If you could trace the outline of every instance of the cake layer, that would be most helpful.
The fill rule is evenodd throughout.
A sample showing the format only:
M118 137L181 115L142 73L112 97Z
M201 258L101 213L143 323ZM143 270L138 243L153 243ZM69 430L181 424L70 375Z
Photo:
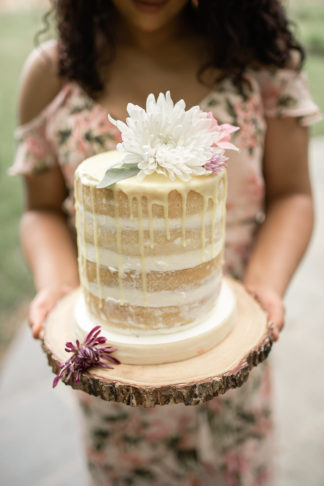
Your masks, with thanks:
M148 230L143 230L142 235L144 243L145 252L147 256L157 254L167 254L176 252L181 253L202 247L202 239L204 239L204 247L211 245L222 238L223 229L221 219L216 220L213 225L209 224L205 224L204 228L201 227L201 217L200 224L197 228L189 228L185 227L185 236L179 222L178 227L170 230L167 234L165 230L156 230L152 229L153 234ZM96 244L101 247L117 251L116 232L117 234L116 223L113 227L109 226L99 225L94 221L89 218L83 222L80 222L80 230L82 233L82 246L86 243ZM137 223L137 229L131 230L120 229L120 243L123 254L132 255L139 255L140 250L139 245L139 240L138 221ZM120 220L120 227L124 220ZM142 223L146 223L145 218Z
M175 292L171 290L165 290L147 291L145 295L146 302L144 300L144 296L141 288L124 287L124 300L131 305L136 306L141 305L151 307L160 307L179 306L197 301L201 301L207 296L214 295L218 290L218 285L214 278L210 278L201 285L190 286L184 287L181 291ZM101 285L100 290L95 282L89 282L87 289L89 293L90 299L94 296L102 300L102 307L105 302L110 302L119 305L120 293L119 288L115 286Z
M162 290L177 290L182 291L199 286L203 285L205 280L221 274L222 265L223 259L221 253L217 258L191 268L187 268L179 270L167 271L149 271L146 275L146 288L147 292L156 292ZM100 265L99 272L99 276L98 273L97 264L88 260L82 265L87 275L86 281L89 283L98 283L98 277L101 285L108 287L119 287L119 281L118 268L114 267L107 267ZM142 290L142 276L140 272L134 271L128 271L123 274L123 282L124 290L130 288L134 288Z
M116 300L111 296L107 298L101 298L84 289L84 293L86 298L86 303L90 314L93 318L93 323L101 322L110 328L114 328L128 332L143 330L159 331L165 329L178 329L201 318L209 313L215 305L219 292L221 279L219 277L216 281L214 278L204 290L196 289L192 293L191 298L184 293L169 291L167 296L165 291L160 293L160 303L156 300L158 296L156 292L146 294L147 305L140 305L139 298L132 304L126 302L120 306L119 293L117 293ZM169 304L166 298L169 297Z
M193 268L199 265L203 262L207 262L211 260L219 254L223 245L223 241L221 240L212 246L208 246L203 249L200 248L196 250L183 252L178 251L178 253L147 256L145 256L145 266L146 272L153 271L164 271L181 270L189 268ZM143 263L141 259L138 255L134 256L120 253L96 246L92 244L88 244L84 245L80 242L79 249L80 247L79 255L83 257L82 266L87 261L96 263L100 266L109 267L113 269L118 268L121 276L130 271L143 272Z
M148 330L124 333L116 331L104 325L101 334L105 336L110 344L118 348L114 354L122 363L143 365L150 364L159 364L187 359L201 354L211 349L224 339L234 326L236 316L235 299L229 286L224 281L218 300L211 313L202 321L196 321L177 332L152 333ZM76 307L75 317L76 323L76 337L82 340L93 327L93 321L82 296Z
M171 180L165 176L155 173L140 181L135 177L122 180L110 187L100 189L96 187L104 176L107 169L122 162L123 154L115 151L111 151L91 157L82 163L78 168L76 172L75 199L87 210L93 213L95 205L95 213L116 217L116 207L118 207L118 217L123 218L142 217L167 219L180 218L193 214L198 214L212 209L215 202L223 203L226 196L226 175L225 170L218 174L199 176L193 176L189 181Z
M223 247L223 241L221 238L219 241L207 246L194 249L187 249L182 252L180 247L172 253L167 254L163 253L151 252L148 256L145 251L145 266L147 270L181 270L187 268L191 268L213 259L219 254ZM80 242L79 247L79 255L83 257L86 261L96 262L100 265L108 267L120 267L120 272L123 273L130 270L141 271L142 267L141 255L138 255L134 249L130 255L125 252L121 253L115 250L110 250L91 243Z
M198 188L197 177L192 177L193 181L182 183L184 188L189 185L184 193L178 192L178 188L174 189L170 185L168 192L165 191L166 185L175 184L164 176L157 174L153 174L144 179L147 185L146 189L151 185L150 190L146 194L143 186L144 194L139 194L139 186L135 189L133 185L127 185L126 182L135 179L134 177L119 182L111 188L98 189L96 187L95 180L89 180L85 177L78 176L83 186L77 184L76 191L77 200L81 202L86 211L93 212L93 206L95 203L95 212L100 215L107 215L114 218L116 215L116 203L118 206L118 213L120 218L124 218L131 219L139 216L148 218L169 219L182 218L184 206L186 215L190 215L199 214L204 207L205 212L213 209L213 199L205 200L203 195L194 191ZM199 177L205 179L206 188L212 193L211 189L215 184L215 178L219 178L220 180L218 197L220 201L226 192L226 187L224 179L224 173L220 178L219 175L201 176ZM190 188L189 182L196 182L196 185ZM97 185L101 179L96 180ZM116 186L118 186L118 190L116 193ZM160 189L164 187L164 192Z
M165 319L169 321L165 325L176 325L177 320L180 326L194 319L195 314L207 312L217 296L222 273L222 254L217 258L196 267L178 271L160 272L150 272L146 273L145 291L143 291L143 274L136 272L126 272L121 280L117 270L113 271L108 268L100 267L99 272L96 264L90 262L85 266L87 277L81 274L81 279L89 307L94 315L110 324L121 328L125 326L125 318L130 328L137 327L138 323L144 323L143 319L148 319L152 328L159 328ZM176 316L176 322L171 316Z

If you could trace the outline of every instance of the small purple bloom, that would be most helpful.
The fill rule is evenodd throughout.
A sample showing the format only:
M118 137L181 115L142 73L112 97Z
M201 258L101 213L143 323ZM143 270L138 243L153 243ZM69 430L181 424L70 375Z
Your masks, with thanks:
M104 345L106 342L106 338L102 336L99 336L101 330L100 326L96 326L89 332L82 345L77 339L75 345L71 342L66 343L65 351L73 353L73 355L64 363L60 365L60 370L53 382L53 389L57 385L60 379L67 374L66 380L69 380L74 372L76 372L76 384L80 383L81 374L92 367L100 367L114 369L109 364L101 361L102 360L109 361L115 364L120 364L119 360L109 355L118 349L108 345Z
M213 155L204 166L205 169L214 173L217 173L226 166L226 162L227 158L223 154L215 153Z

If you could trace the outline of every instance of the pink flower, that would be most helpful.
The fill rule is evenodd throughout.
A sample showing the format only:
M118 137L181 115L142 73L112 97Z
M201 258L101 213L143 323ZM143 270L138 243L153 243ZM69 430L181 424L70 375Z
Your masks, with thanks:
M220 148L224 149L238 150L236 146L230 143L230 140L232 133L236 132L240 128L229 124L224 123L226 124L219 125L220 135L221 135L219 140L217 141L215 145Z
M225 166L226 168L226 163L227 157L226 157L222 154L218 153L214 153L213 155L204 166L205 169L212 172L213 173L217 173L221 171Z
M82 160L92 153L91 148L91 144L85 137L85 133L79 129L81 128L76 124L71 134L70 139L71 149L73 153L73 154L77 154L82 157L81 161Z
M200 117L206 119L211 120L210 130L215 132L217 134L217 138L212 146L217 147L223 150L229 149L232 150L238 150L234 144L230 143L231 135L239 129L239 127L234 126L230 124L225 123L220 125L215 118L211 112L205 112L201 111Z
M172 434L172 430L171 430L162 423L153 423L152 421L150 428L145 433L145 437L147 441L152 443L162 441L160 440L165 440Z
M44 146L44 144L35 137L33 136L30 136L26 137L26 145L28 150L36 157L40 159L44 158L47 154L47 151L48 147Z
M219 126L217 121L214 117L212 113L213 112L207 112L201 111L200 115L202 119L203 118L208 119L212 121L212 123L210 129L213 130L217 129Z
M260 105L260 99L256 96L252 96L249 100L245 101L241 99L234 105L234 109L236 113L237 117L237 122L241 129L240 134L240 143L241 147L250 150L251 152L259 146L258 137L258 131L257 127L262 127L262 122L260 118L260 113L262 112L262 108Z
M249 468L249 464L247 460L243 455L233 451L229 451L229 452L225 454L225 475L226 485L231 486L237 484L237 477L247 472Z

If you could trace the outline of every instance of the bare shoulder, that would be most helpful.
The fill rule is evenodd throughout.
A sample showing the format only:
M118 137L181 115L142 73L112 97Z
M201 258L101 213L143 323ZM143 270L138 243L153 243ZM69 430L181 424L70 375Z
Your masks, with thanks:
M62 87L64 80L58 76L58 56L57 43L54 39L44 43L34 49L28 57L23 67L20 84L18 106L19 124L23 124L28 122L37 116L55 97Z

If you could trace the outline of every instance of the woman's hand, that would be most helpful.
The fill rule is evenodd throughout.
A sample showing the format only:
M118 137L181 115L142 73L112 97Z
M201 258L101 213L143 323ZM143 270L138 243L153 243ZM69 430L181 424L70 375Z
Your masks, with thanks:
M285 311L283 302L281 296L277 292L270 288L265 286L257 285L246 285L247 290L256 298L267 313L269 321L272 325L273 331L273 337L276 342L279 338L279 334L282 329L284 325L284 317Z
M45 319L49 313L54 307L59 300L75 288L67 284L57 285L58 286L48 287L44 288L38 292L32 301L30 306L29 313L29 324L32 330L32 334L34 338L38 338L43 325Z

